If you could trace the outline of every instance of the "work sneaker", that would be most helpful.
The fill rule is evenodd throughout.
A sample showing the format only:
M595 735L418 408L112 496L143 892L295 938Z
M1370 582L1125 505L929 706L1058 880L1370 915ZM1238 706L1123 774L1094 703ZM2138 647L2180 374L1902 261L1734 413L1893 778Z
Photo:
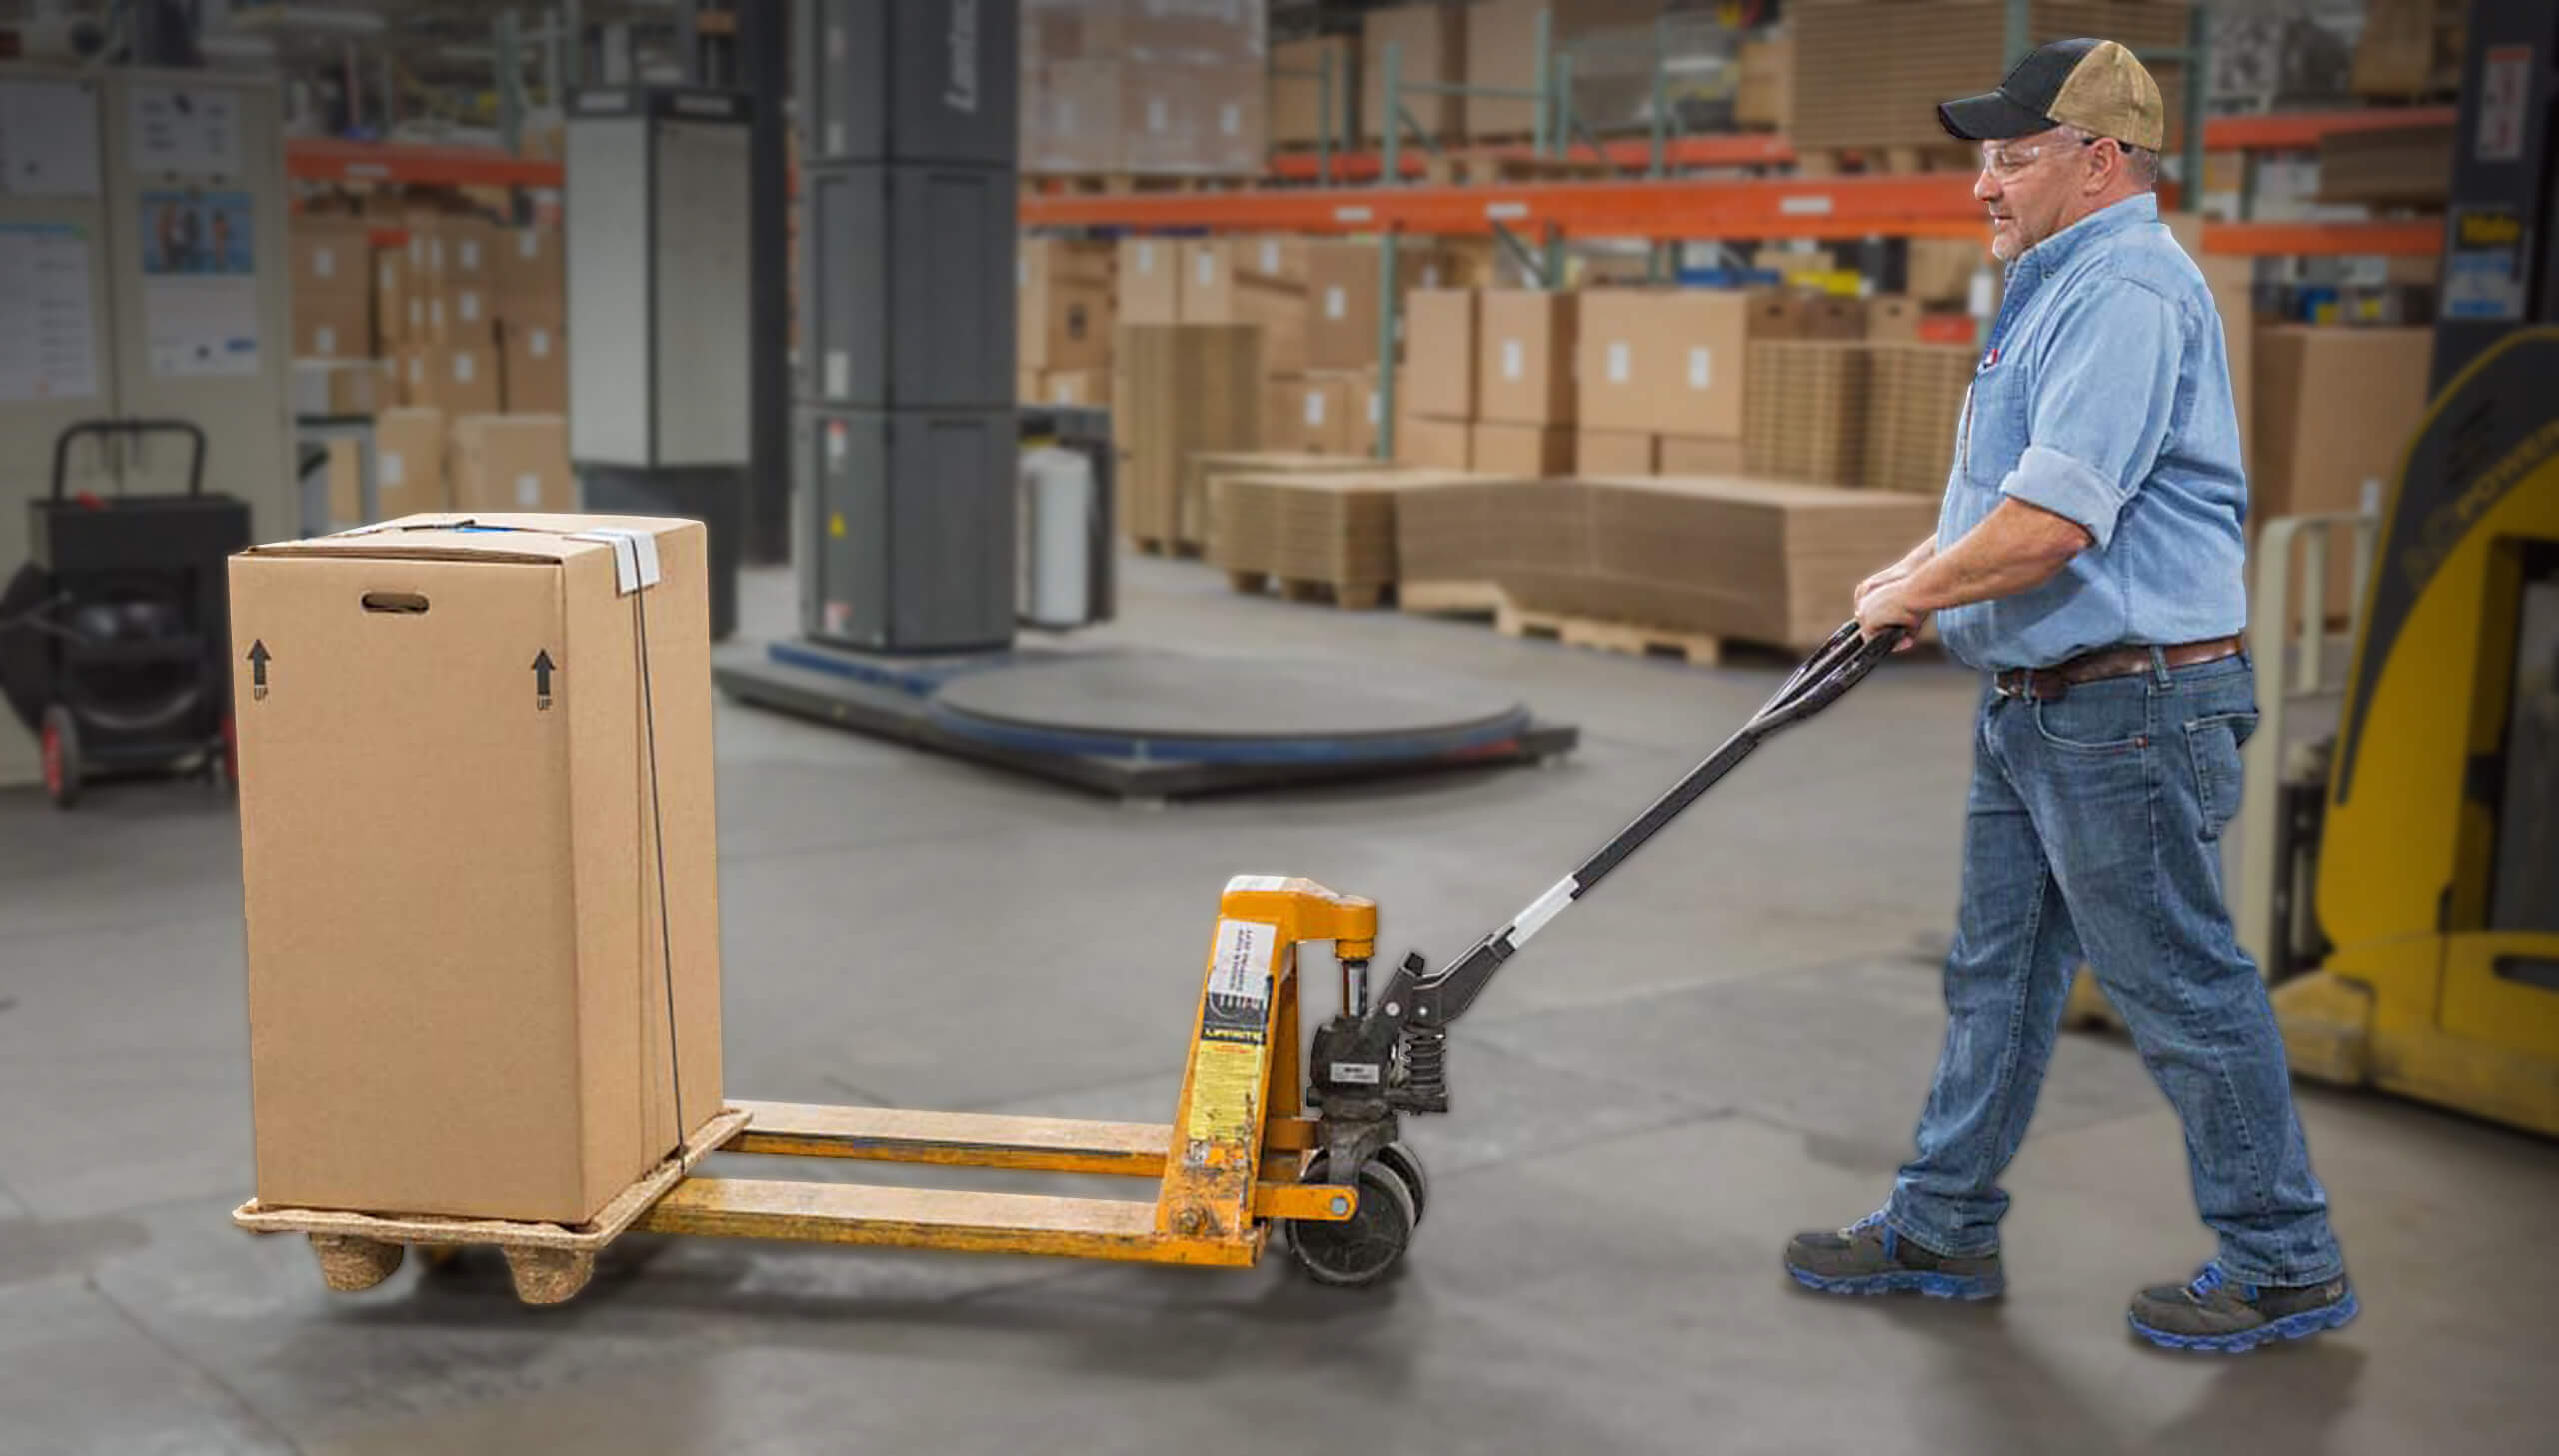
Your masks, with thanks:
M2317 1285L2290 1287L2245 1285L2229 1280L2217 1263L2208 1263L2188 1285L2145 1288L2132 1301L2127 1314L2132 1330L2155 1344L2168 1348L2225 1353L2242 1353L2269 1342L2310 1337L2347 1324L2360 1312L2356 1296L2344 1275Z
M1801 1232L1789 1242L1784 1258L1787 1271L1803 1286L1828 1293L1874 1295L1890 1293L1917 1293L1931 1297L1979 1300L1996 1297L2004 1291L2004 1277L1997 1252L1971 1258L1941 1255L1902 1238L1876 1212L1844 1229Z

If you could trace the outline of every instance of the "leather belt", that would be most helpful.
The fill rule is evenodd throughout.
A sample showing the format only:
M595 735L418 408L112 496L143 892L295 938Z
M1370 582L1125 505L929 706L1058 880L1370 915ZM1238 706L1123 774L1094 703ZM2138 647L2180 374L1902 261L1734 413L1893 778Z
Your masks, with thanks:
M2063 698L2073 685L2152 672L2154 648L2147 645L2126 645L2096 650L2047 668L2006 670L1996 675L1995 690L2002 697L2045 701ZM2155 649L2170 670L2220 661L2239 654L2245 646L2237 635L2169 646Z

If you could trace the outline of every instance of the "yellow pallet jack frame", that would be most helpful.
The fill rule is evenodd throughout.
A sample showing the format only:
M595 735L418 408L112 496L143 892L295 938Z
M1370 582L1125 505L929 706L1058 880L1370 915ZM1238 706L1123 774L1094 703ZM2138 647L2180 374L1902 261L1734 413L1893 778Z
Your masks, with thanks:
M502 1247L526 1302L559 1303L586 1285L600 1249L624 1232L1058 1256L1235 1268L1256 1263L1278 1222L1347 1223L1361 1206L1357 1186L1300 1179L1319 1158L1319 1123L1302 1108L1298 995L1300 946L1330 941L1339 960L1362 963L1374 952L1377 906L1301 879L1242 877L1223 894L1183 1083L1171 1123L1135 1123L740 1101L703 1129L691 1145L582 1227L242 1206L234 1220L251 1231L307 1234L332 1289L365 1289L389 1277L412 1245L435 1263L474 1243ZM704 1175L691 1169L711 1151L1155 1179L1153 1201ZM1398 1148L1408 1186L1418 1196L1418 1160Z

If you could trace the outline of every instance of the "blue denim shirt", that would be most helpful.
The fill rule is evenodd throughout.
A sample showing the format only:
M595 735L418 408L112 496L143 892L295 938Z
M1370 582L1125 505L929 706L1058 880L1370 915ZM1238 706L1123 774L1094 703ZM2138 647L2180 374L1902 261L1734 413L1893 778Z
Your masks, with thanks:
M1944 610L1935 620L1951 652L1984 670L2047 666L2115 644L2175 644L2235 634L2245 626L2242 538L2247 503L2236 415L2219 313L2199 271L2158 218L2156 201L2146 194L2106 207L2029 249L2007 271L2007 290L1968 395L1936 540L1949 548L2010 495L2085 526L2094 542L2044 585L2010 597Z

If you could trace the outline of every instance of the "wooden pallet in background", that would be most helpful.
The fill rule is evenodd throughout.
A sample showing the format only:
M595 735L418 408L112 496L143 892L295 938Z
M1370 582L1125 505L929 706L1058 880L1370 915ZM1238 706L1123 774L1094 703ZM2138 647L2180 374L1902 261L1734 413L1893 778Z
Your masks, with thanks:
M1231 589L1243 595L1263 595L1276 583L1282 598L1286 601L1330 605L1347 610L1372 610L1384 604L1392 588L1383 584L1344 584L1289 578L1275 578L1264 572L1230 570L1228 576Z
M1679 658L1692 666L1716 666L1723 659L1724 639L1711 635L1526 610L1505 604L1496 611L1495 626L1502 635L1517 638L1544 638L1575 646L1634 656L1666 655Z
M1199 559L1203 554L1203 543L1167 538L1132 536L1129 543L1142 555L1180 559Z
M1446 580L1442 581L1406 581L1397 584L1397 605L1405 614L1493 618L1508 605L1508 597L1501 587L1491 582Z

